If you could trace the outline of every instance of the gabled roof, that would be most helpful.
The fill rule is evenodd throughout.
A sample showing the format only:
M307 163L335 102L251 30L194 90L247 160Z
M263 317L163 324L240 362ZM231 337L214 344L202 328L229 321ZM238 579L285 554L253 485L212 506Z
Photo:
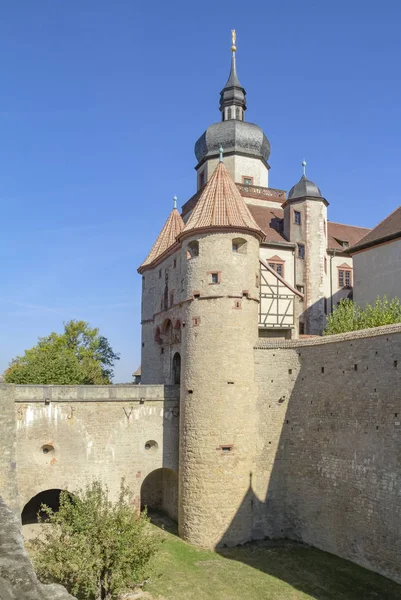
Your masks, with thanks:
M343 252L348 252L349 247L355 245L370 232L370 229L366 228L342 224L328 221L327 225L328 231L328 249ZM345 246L340 242L346 242Z
M399 238L401 238L401 206L396 209L361 239L348 250L351 255L353 252L377 245L384 242Z
M229 174L223 162L219 162L212 176L204 188L189 219L182 232L181 236L196 230L207 230L211 228L222 229L228 228L232 229L249 230L262 238L264 237L263 233L258 225L253 218L240 193L236 185Z
M173 208L149 254L145 260L140 266L138 270L140 273L144 267L149 267L154 263L173 246L176 242L177 237L184 227L184 223L177 209Z

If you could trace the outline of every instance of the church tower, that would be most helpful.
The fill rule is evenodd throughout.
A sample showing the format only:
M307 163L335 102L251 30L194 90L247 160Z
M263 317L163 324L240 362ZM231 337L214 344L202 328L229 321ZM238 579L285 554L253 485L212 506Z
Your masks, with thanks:
M268 179L270 148L270 143L259 126L245 121L246 101L246 93L239 81L236 66L236 33L232 31L231 66L227 82L220 94L220 102L221 122L210 125L197 141L195 147L195 153L198 163L195 168L197 172L197 190L201 189L211 177L219 160L219 149L221 145L224 149L224 161L227 169L235 183L247 184L257 186L268 187Z
M204 189L187 223L178 238L182 245L182 260L186 260L186 293L188 300L183 307L182 364L180 419L179 532L184 539L199 546L208 547L224 544L233 545L251 538L251 509L244 500L247 493L253 460L254 402L255 396L253 347L258 335L259 277L259 245L263 235L250 213L224 163L221 150L219 163Z

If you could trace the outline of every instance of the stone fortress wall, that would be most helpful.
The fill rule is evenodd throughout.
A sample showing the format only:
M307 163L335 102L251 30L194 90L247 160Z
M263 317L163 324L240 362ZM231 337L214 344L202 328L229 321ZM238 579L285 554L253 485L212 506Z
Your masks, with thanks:
M386 327L303 341L282 341L260 340L255 350L256 379L259 386L258 409L258 447L251 492L253 520L253 536L262 535L295 539L343 557L395 580L401 582L401 325L391 325Z
M141 498L162 509L176 519L177 511L179 386L150 385L146 386L123 385L107 386L58 386L10 385L0 384L1 413L0 432L2 451L0 455L0 494L18 513L37 494L54 488L71 492L96 479L104 481L115 497L123 476L135 495L135 503L139 505Z
M191 463L191 477L198 475L200 492L207 478L209 487L221 474L224 485L213 487L214 498L210 516L210 530L202 512L191 512L191 494L181 494L180 519L191 518L180 526L191 542L191 530L206 543L210 532L211 545L215 544L216 522L223 533L218 543L242 542L267 536L296 539L353 561L401 583L401 330L400 324L376 329L310 340L294 341L260 339L254 349L255 380L258 388L251 402L245 403L245 390L241 391L242 402L239 413L244 422L244 433L238 440L222 438L220 444L232 445L231 451L225 454L208 432L206 437L213 446L214 459L207 448L207 465L202 464L203 453L196 451ZM101 478L115 494L123 475L134 492L137 504L142 500L159 507L176 519L178 508L177 491L179 420L179 386L12 386L1 384L0 389L1 410L0 415L0 494L18 513L34 494L53 488L71 491L94 478ZM194 387L189 410L214 425L214 406L211 398L206 411L194 410L198 387ZM227 388L235 422L237 395L234 391L240 373ZM155 441L159 447L144 447L150 441ZM189 474L187 469L181 476L182 485ZM196 523L199 516L203 531L198 531ZM42 449L46 445L52 448L46 454ZM206 429L198 428L197 432L200 437ZM183 453L189 440L180 446ZM246 405L250 415L243 417ZM230 479L225 475L231 472L236 474Z

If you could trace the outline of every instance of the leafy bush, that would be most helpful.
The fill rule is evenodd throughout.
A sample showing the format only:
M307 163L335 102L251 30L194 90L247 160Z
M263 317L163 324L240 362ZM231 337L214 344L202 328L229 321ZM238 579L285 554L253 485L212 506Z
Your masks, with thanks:
M377 297L373 306L368 304L363 309L349 299L341 300L339 304L328 317L326 327L323 333L325 335L329 335L370 328L401 322L401 305L398 298L393 298L390 302L386 296L381 297Z
M112 600L118 593L131 589L142 582L148 573L149 562L158 550L160 539L149 528L146 513L139 513L133 508L131 493L122 480L118 500L114 503L108 499L108 489L99 482L95 482L71 496L66 492L61 492L59 512L55 512L44 504L41 509L47 516L38 519L50 523L43 526L38 538L30 543L35 568L41 581L45 583L60 583L81 600Z

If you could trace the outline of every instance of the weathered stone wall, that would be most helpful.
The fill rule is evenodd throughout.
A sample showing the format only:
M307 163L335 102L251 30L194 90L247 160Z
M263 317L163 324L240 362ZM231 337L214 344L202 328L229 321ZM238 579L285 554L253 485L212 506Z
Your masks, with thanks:
M256 377L259 385L257 451L251 489L254 535L282 536L297 539L355 562L401 582L401 384L401 325L395 325L371 330L301 342L260 340L255 353Z
M238 528L225 534L230 521L235 515L247 490L254 452L252 444L254 429L254 404L257 393L254 375L253 347L257 337L257 326L259 290L256 277L259 272L259 241L251 235L234 232L230 235L218 233L199 235L199 256L188 261L187 281L188 289L200 295L184 305L183 362L181 389L180 440L179 532L185 539L197 545L212 547L218 543L235 544L246 540L249 533L249 512L240 520ZM242 238L247 242L246 253L232 253L232 239ZM219 272L219 283L212 283L210 272Z
M49 489L64 489L71 492L96 478L105 482L114 496L117 491L123 476L134 493L139 505L141 485L147 475L157 469L170 469L178 473L178 435L179 389L174 386L11 386L2 385L0 389L6 409L3 413L0 434L3 449L0 466L1 493L20 510L36 494ZM145 444L149 441L153 443L147 449ZM15 414L11 416L10 407Z

